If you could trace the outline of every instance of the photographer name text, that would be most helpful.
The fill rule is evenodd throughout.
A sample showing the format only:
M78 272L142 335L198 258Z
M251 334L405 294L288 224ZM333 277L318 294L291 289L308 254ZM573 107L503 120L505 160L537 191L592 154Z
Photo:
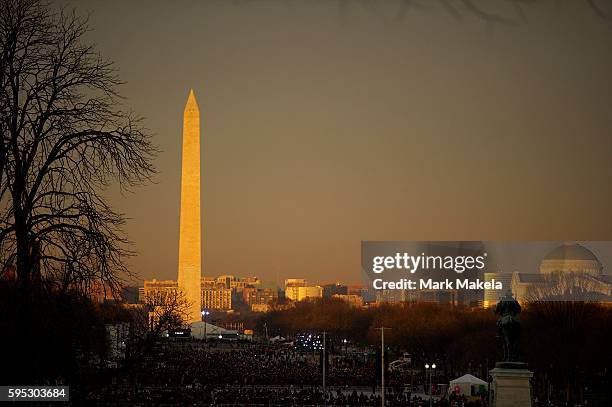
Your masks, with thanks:
M420 279L417 281L403 278L397 281L386 281L382 279L375 279L372 283L374 289L381 290L452 290L456 289L477 290L503 290L503 283L494 279L490 281L483 281L479 279L469 280L471 279L456 279L453 281L446 279L443 281L438 281L431 279Z

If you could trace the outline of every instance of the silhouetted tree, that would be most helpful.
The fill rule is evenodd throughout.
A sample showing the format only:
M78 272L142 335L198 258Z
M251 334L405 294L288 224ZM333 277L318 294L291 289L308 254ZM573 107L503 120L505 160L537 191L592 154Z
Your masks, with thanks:
M158 339L163 332L182 326L186 321L187 311L190 305L183 292L178 290L158 291L152 292L145 297L142 307L134 308L132 312L132 339L130 344L129 363L133 364L138 363L149 353L156 339Z
M2 0L0 4L0 73L0 259L3 265L15 264L18 283L24 292L28 292L34 269L38 266L43 279L54 281L60 290L77 287L87 290L93 281L103 282L111 288L115 287L121 272L128 273L123 260L132 253L121 229L125 218L110 207L102 193L111 183L117 183L123 190L149 180L154 171L151 161L156 151L147 132L142 128L138 117L120 109L120 98L117 87L121 83L111 62L101 57L92 45L83 40L88 29L87 20L73 12L55 11L45 2L37 0Z
M556 394L551 397L559 396L566 402L583 402L581 393L585 386L592 388L599 386L605 388L610 384L609 369L612 362L609 344L612 339L612 311L609 307L593 302L571 301L536 301L526 305L522 316L524 328L521 349L524 358L540 376L546 375L547 384L552 386ZM609 392L604 393L609 397Z
M104 324L106 319L98 304L79 293L71 291L62 293L54 290L43 290L30 298L28 304L30 310L25 321L19 319L24 316L20 292L0 280L0 332L2 332L2 347L0 347L0 358L3 362L3 369L0 369L0 382L15 385L26 383L30 385L41 384L70 383L75 385L85 379L88 373L92 373L105 356L106 347Z

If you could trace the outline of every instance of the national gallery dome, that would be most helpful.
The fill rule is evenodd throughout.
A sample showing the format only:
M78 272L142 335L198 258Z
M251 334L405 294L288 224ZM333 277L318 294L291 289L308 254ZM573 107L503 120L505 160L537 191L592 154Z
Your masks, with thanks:
M600 276L602 273L602 266L597 257L590 250L579 244L563 244L550 252L545 256L540 265L540 273L545 274L549 274L558 273L562 274L571 273L582 273L594 276Z

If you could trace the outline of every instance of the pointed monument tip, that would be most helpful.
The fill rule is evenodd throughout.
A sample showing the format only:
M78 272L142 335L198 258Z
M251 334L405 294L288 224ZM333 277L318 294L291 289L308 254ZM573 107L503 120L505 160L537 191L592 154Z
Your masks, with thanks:
M186 105L186 110L189 109L189 110L198 109L198 104L196 100L195 94L192 88L190 88L190 89L187 102Z
M188 100L192 100L195 99L195 94L193 88L190 88L189 94L188 96Z

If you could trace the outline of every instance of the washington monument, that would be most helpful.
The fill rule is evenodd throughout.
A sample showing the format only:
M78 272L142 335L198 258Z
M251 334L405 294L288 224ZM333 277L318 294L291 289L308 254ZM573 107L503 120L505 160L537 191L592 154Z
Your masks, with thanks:
M184 111L182 157L180 224L178 276L178 287L184 294L190 305L187 311L187 323L201 320L201 230L200 207L200 117L199 108L193 90L190 91Z

